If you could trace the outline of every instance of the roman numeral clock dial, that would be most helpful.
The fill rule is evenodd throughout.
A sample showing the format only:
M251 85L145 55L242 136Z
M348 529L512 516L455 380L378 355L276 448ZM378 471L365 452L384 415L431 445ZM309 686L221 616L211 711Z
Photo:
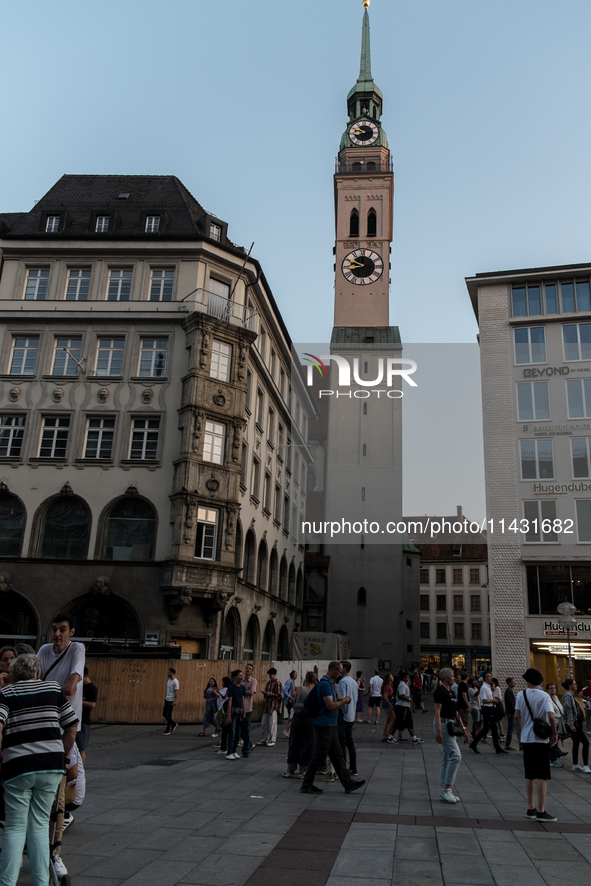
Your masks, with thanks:
M383 272L383 262L381 257L376 253L370 250L363 249L359 249L349 253L343 260L342 265L342 272L345 278L351 283L357 285L365 285L373 283L379 279Z

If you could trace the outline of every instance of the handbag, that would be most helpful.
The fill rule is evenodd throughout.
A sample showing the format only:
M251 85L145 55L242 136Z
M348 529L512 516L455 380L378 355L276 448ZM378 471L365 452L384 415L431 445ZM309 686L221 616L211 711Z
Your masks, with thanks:
M538 738L545 739L549 739L552 734L552 729L549 723L544 719L538 718L534 718L531 709L527 696L527 692L525 689L523 692L524 699L530 716L533 722L533 732Z
M499 722L504 719L505 715L505 710L502 702L500 702L494 706L493 711L493 716L492 718L494 722Z
M453 737L460 737L464 735L464 728L456 719L455 721L447 723L447 730L449 735Z

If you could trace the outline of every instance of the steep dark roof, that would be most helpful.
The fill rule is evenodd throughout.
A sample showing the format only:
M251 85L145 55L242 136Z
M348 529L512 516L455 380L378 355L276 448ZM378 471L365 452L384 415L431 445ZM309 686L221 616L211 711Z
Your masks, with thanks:
M97 238L140 236L152 239L164 239L209 236L207 225L208 213L175 175L64 175L28 213L24 213L11 229L8 238L28 236L67 237L91 236ZM97 234L92 228L92 212L113 211L117 213L117 223L108 234ZM43 221L45 214L64 210L67 214L67 222L61 234L45 234ZM144 217L151 212L166 212L165 224L159 234L146 234L142 226ZM235 246L223 236L223 244ZM126 199L119 198L119 194L130 194Z
M12 213L0 213L0 234L5 234L11 231L27 214L23 212L14 212Z

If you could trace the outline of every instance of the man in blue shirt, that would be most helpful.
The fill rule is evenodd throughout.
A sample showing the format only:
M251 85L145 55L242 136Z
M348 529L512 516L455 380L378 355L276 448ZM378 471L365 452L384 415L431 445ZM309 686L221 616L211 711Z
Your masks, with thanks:
M314 753L300 789L301 793L319 793L323 791L314 785L314 779L317 771L324 765L327 755L346 793L350 793L361 787L366 782L362 780L355 780L347 770L337 730L338 712L339 708L351 703L351 696L346 696L338 701L335 683L342 675L343 669L340 661L332 661L317 687L318 699L320 704L318 714L314 721L315 736Z

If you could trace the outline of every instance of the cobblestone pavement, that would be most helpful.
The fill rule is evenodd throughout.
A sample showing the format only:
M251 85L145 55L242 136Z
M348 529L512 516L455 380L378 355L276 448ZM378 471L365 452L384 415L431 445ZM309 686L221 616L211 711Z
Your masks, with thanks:
M181 726L168 738L156 726L95 726L88 752L88 796L64 837L63 857L75 886L174 886L178 883L199 886L385 886L395 883L410 886L540 886L591 885L591 777L571 772L570 757L562 769L552 771L547 808L559 817L556 825L527 821L521 754L496 756L491 745L482 745L479 757L465 750L456 787L462 803L450 806L439 799L439 751L432 734L432 715L415 716L416 731L426 739L424 745L386 745L381 742L381 726L358 725L353 733L358 746L358 772L368 782L362 790L346 796L339 783L317 782L324 792L316 797L299 793L299 780L282 778L287 742L281 736L274 748L257 748L248 760L229 761L213 754L213 740L196 738L201 726ZM30 884L25 863L18 886Z

